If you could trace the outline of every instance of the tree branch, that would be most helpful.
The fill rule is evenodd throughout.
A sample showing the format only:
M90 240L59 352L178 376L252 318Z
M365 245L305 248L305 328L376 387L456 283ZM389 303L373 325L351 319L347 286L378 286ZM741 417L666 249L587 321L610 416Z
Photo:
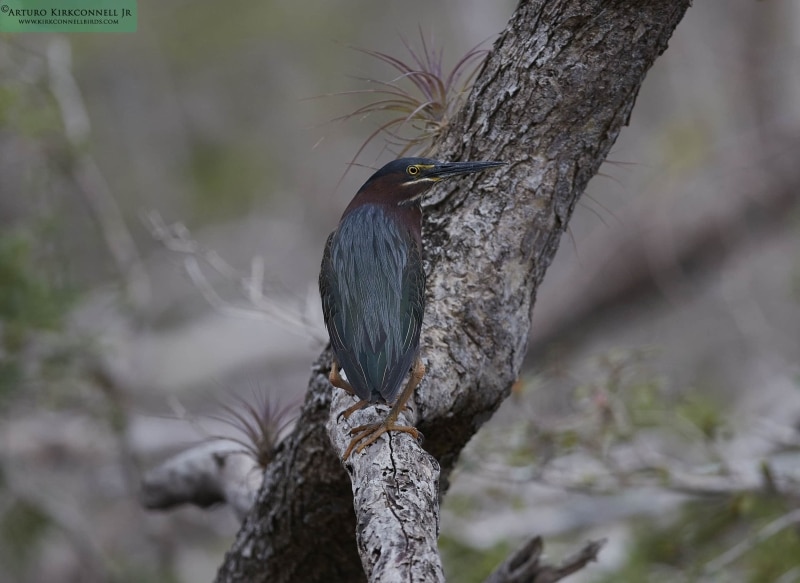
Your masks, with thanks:
M239 446L221 440L203 444L170 458L143 476L141 487L141 501L145 508L163 510L187 503L204 508L218 503L228 503L240 519L244 519L252 506L260 483L260 471L255 460Z
M525 355L533 299L578 198L626 123L645 75L689 5L689 0L576 0L522 1L488 59L463 110L442 141L436 157L453 160L494 159L507 161L511 165L489 175L466 179L438 191L426 206L425 232L429 301L422 334L427 373L416 394L417 427L426 435L425 449L440 463L443 490L460 450L509 393ZM362 561L373 579L383 564L373 556L376 538L403 542L396 531L409 525L401 520L383 523L386 513L368 511L373 490L362 482L391 465L398 479L384 489L381 501L396 493L409 518L423 515L428 524L438 524L438 510L417 508L435 489L435 466L404 436L382 437L367 453L354 456L348 471L355 480L352 487L324 428L330 418L335 444L347 439L348 423L334 419L341 402L329 413L332 390L326 379L330 354L324 353L316 363L303 410L294 432L283 442L267 472L259 495L220 571L216 581L363 581ZM438 580L438 557L423 564L410 557L406 581ZM396 566L403 546L385 549ZM353 491L357 497L358 531L353 510ZM356 548L353 532L360 534Z
M56 37L48 43L47 58L49 87L60 111L66 137L76 154L71 169L72 175L97 222L106 244L120 274L129 301L137 308L141 308L150 298L150 283L134 241L109 185L92 156L88 152L86 146L90 137L91 127L89 116L80 91L72 73L72 51L70 43L62 37Z
M381 582L423 581L427 583L444 582L444 576L437 543L439 531L439 494L438 489L439 463L408 435L403 433L390 433L387 446L381 441L378 446L369 447L361 454L354 453L344 465L349 475L352 486L357 525L356 536L361 561L370 581ZM375 408L358 411L345 421L337 422L340 416L354 401L343 391L336 391L327 427L335 450L340 458L350 443L349 427L381 421L387 411L377 413ZM400 423L407 424L411 421L404 413L400 417Z
M578 553L564 561L562 565L555 567L541 563L544 545L541 537L537 536L529 540L513 553L486 579L484 583L554 583L582 569L589 563L597 560L599 552L605 544L605 540L599 541L589 541Z

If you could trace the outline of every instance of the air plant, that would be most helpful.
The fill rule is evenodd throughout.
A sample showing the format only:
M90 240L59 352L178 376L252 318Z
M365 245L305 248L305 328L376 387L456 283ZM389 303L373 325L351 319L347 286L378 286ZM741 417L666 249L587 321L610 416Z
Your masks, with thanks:
M235 405L222 404L223 414L211 415L211 418L224 423L237 430L243 437L227 436L214 436L215 439L227 440L242 446L245 453L252 457L261 469L265 468L274 457L274 453L285 431L295 419L298 403L294 402L281 406L263 392L253 391L252 401L237 395Z
M420 30L421 50L416 50L401 36L402 43L411 58L406 61L378 51L354 47L350 48L381 61L400 74L390 81L382 81L361 77L355 77L374 87L337 93L332 95L367 95L371 101L349 113L339 117L333 121L346 121L375 114L389 114L390 118L382 123L366 139L353 157L351 164L355 163L368 144L382 134L387 138L387 143L398 147L397 157L401 157L413 150L415 154L424 155L430 152L436 139L443 133L460 108L488 50L476 47L467 52L447 74L443 67L443 50L432 49Z

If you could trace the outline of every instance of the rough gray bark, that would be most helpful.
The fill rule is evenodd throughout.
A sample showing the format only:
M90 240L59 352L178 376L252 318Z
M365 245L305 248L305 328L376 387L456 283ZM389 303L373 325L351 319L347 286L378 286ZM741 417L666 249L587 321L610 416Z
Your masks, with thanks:
M357 519L356 538L363 567L371 582L444 582L444 576L437 544L439 529L439 465L436 459L419 446L409 434L393 433L358 454L353 453L344 465L349 475L353 493L353 505ZM343 391L336 391L327 428L337 456L342 456L351 440L347 428L378 421L387 414L386 410L378 414L374 408L358 411L347 420L339 421L339 415L355 401ZM405 425L413 420L413 408L411 414L402 413L398 421Z
M435 192L426 207L425 236L428 279L428 304L423 332L423 357L428 371L416 394L411 418L426 437L424 448L440 464L443 491L460 450L508 394L524 358L535 294L581 192L606 156L629 115L641 83L689 5L689 0L523 0L494 46L465 107L442 140L436 156L447 160L491 159L508 161L507 167L458 182ZM217 581L351 581L369 580L441 581L435 538L438 528L438 508L430 493L435 490L435 464L408 436L387 436L345 465L353 481L352 487L326 431L327 422L337 450L346 439L350 424L336 417L350 401L337 395L331 412L332 390L326 379L330 361L327 352L316 363L303 410L295 430L282 444L268 470L256 502L218 574ZM409 536L408 520L423 520L424 537ZM358 417L360 423L376 413L368 410Z

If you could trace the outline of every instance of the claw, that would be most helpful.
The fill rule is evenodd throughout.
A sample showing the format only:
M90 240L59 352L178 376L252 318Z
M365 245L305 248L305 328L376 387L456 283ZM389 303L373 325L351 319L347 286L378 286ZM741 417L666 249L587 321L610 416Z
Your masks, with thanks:
M383 422L361 425L350 430L350 434L354 435L341 460L346 461L354 450L359 453L376 441L382 435L390 431L398 431L407 433L413 436L416 441L422 435L416 428L404 425L399 425L395 422L401 411L406 408L408 401L425 373L425 368L421 361L417 358L407 385ZM353 412L368 404L366 401L360 401L344 412L345 419Z
M360 453L367 447L379 439L381 435L390 431L398 431L408 433L416 440L422 435L416 428L409 426L386 422L382 422L358 426L350 430L350 434L354 436L343 456L343 461L347 460L353 451Z

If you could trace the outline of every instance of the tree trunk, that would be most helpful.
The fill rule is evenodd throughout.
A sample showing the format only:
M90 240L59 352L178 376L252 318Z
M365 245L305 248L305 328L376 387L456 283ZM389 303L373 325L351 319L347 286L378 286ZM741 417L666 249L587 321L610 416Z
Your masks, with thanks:
M295 431L283 442L267 471L256 501L218 573L217 582L344 581L381 581L437 581L443 579L436 543L438 532L438 498L464 445L507 397L525 356L533 299L580 194L605 158L629 116L642 81L688 7L690 0L522 0L478 77L466 106L441 141L436 157L449 160L503 160L508 167L466 178L435 191L424 207L428 301L423 330L422 356L428 371L415 396L415 405L406 416L425 434L424 450L404 433L383 438L343 466L339 460L351 424L378 418L373 407L357 413L348 421L336 419L352 401L326 382L330 356L326 351L315 364L306 400ZM440 490L435 481L441 469Z

